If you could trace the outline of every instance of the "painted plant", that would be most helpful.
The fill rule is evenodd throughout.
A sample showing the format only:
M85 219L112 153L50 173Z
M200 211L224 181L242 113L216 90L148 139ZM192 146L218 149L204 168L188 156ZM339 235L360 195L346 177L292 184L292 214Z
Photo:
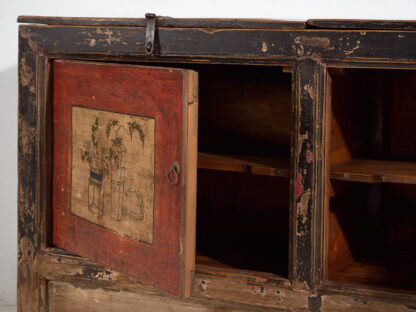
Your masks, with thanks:
M96 117L95 121L91 126L91 132L90 141L84 143L84 147L81 151L81 160L89 164L90 173L88 181L88 209L100 218L104 213L104 192L103 185L107 178L111 185L111 217L115 220L119 221L125 216L136 220L140 220L144 218L143 207L143 200L139 191L135 189L130 180L130 186L126 189L126 170L125 161L128 151L124 140L128 139L133 140L133 134L137 133L143 146L145 138L145 134L140 124L136 121L127 122L125 125L121 125L118 120L114 119L109 120L102 128L100 119ZM129 209L124 205L125 197L134 202L135 209ZM103 127L106 131L101 131Z

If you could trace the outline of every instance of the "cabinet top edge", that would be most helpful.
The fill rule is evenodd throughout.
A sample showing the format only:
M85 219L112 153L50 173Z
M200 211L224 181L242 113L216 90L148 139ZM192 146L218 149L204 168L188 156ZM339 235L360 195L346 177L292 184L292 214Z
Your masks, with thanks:
M310 19L305 22L305 27L309 29L336 29L345 30L349 29L356 30L407 30L412 31L416 30L416 20L371 20L337 19Z
M416 30L416 20L371 20L337 19L310 19L306 21L296 21L265 19L214 18L176 18L161 16L157 16L157 23L158 27L186 28L222 28L245 29L337 29L344 30L348 29L377 30ZM24 23L67 26L95 26L146 27L146 18L109 18L87 17L63 17L41 16L28 16L24 15L18 17L17 22Z
M305 29L305 21L290 21L266 19L250 19L228 18L177 18L157 16L157 27L186 28L224 28L247 29ZM107 18L85 17L60 17L38 16L18 16L17 23L24 23L69 26L95 26L146 27L146 18Z

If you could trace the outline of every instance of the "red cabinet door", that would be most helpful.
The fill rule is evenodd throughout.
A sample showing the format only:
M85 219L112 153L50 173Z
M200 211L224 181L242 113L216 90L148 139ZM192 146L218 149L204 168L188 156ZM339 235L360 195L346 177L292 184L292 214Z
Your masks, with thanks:
M178 296L189 297L195 254L196 168L197 156L197 75L194 71L178 69L102 63L56 60L53 65L53 177L52 204L53 244L95 261L114 270L126 273L141 281Z

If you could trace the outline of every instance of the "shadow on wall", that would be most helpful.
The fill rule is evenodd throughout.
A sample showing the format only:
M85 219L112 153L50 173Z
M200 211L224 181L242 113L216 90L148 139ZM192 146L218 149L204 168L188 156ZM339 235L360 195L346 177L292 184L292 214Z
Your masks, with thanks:
M0 207L1 212L0 216L0 310L6 306L12 306L16 303L17 249L17 114L18 86L17 63L11 67L5 70L0 72L0 173Z

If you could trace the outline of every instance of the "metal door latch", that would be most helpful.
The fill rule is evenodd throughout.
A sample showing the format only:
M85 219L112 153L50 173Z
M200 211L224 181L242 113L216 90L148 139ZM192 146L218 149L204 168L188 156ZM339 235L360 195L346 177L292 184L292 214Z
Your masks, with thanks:
M145 15L147 23L146 24L146 34L145 51L147 55L153 54L155 50L155 40L156 22L156 18L157 20L156 14L152 13L146 13Z
M170 183L174 185L178 184L179 180L180 170L180 166L178 162L177 161L173 161L168 173L168 179Z

